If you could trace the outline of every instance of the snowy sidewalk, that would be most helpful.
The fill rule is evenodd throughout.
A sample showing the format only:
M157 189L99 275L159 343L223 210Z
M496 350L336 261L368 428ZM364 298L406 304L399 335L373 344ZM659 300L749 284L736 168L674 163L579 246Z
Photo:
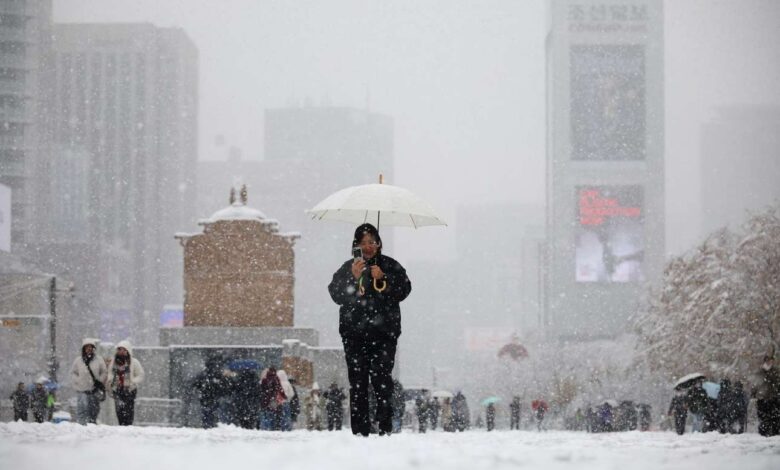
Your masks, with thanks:
M407 433L386 437L354 438L347 430L337 433L297 431L286 433L250 431L224 426L213 430L99 426L82 426L71 424L0 423L0 470L15 470L117 468L123 470L164 470L293 469L378 469L397 470L417 468L432 469L496 470L514 468L537 469L618 469L622 470L679 469L777 470L780 466L780 437L767 439L755 434L725 435L714 433L678 436L672 433L627 433L593 434L552 431L544 433L499 431L490 433L479 431L456 434L433 432L424 435Z

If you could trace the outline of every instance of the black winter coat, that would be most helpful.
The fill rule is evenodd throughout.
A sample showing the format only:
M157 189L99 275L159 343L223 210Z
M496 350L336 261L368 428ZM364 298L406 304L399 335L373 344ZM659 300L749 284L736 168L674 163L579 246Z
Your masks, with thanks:
M693 386L688 390L687 397L687 403L689 411L694 414L699 414L703 413L707 410L709 398L705 390L698 386Z
M385 275L386 288L381 292L375 289L369 270L365 271L359 280L355 279L351 271L353 259L346 261L334 274L328 289L333 301L340 306L339 333L344 338L386 338L397 339L401 333L401 317L399 303L405 299L411 291L411 283L404 268L396 260L380 254L375 257L377 265L381 268ZM377 287L382 288L382 280L376 282Z
M200 397L201 405L206 406L212 406L216 404L218 400L228 392L228 383L221 370L221 369L210 367L198 374L194 380L192 387L200 392Z
M11 396L9 397L13 404L13 408L15 412L25 412L30 406L30 397L26 391L15 390Z

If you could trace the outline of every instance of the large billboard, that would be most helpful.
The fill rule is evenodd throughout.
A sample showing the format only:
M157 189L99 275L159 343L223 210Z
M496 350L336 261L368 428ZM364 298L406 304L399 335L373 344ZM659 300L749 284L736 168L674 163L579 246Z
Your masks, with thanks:
M645 56L644 45L572 45L570 51L570 92L572 160L641 160L645 158L646 113L645 98Z
M576 256L576 282L585 282L625 283L643 281L645 277L643 268L645 247L644 228L643 187L636 185L628 186L577 186Z
M11 252L11 189L4 185L0 184L0 250L8 252Z

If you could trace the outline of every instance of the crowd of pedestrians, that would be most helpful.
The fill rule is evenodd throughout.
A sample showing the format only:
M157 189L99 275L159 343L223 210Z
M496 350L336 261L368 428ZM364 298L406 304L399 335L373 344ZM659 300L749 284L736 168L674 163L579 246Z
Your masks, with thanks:
M761 365L755 375L752 389L746 390L741 381L732 382L727 378L722 379L719 384L705 381L704 377L695 380L686 387L678 387L671 401L668 414L673 421L675 431L681 435L685 432L687 420L690 416L691 432L704 432L717 431L721 433L743 433L746 429L748 408L751 398L755 398L758 421L758 432L764 436L780 435L780 376L773 355L765 355Z
M461 391L451 396L432 397L428 391L424 390L414 400L414 415L412 419L416 422L418 432L425 433L428 429L435 430L440 427L444 432L463 432L471 426L468 403Z
M216 356L206 360L204 369L191 381L191 389L198 395L202 428L214 428L219 422L251 429L289 431L296 428L313 431L342 430L349 397L335 381L324 392L316 382L299 398L295 382L284 370L268 367L259 372L257 368L240 368L236 371L227 370L224 359ZM780 375L772 355L766 355L748 390L742 383L725 378L716 383L697 373L695 379L677 386L666 415L676 433L697 432L744 433L746 429L749 402L755 398L759 434L766 436L780 435ZM70 385L76 393L76 421L81 424L96 423L101 404L108 397L112 397L118 425L133 425L137 389L144 381L145 373L129 342L123 341L116 345L109 359L97 355L96 340L84 339L79 356L75 358L70 369ZM391 399L393 432L400 432L404 421L421 433L439 428L446 432L465 431L471 427L471 416L466 398L462 393L436 392L434 397L425 389L409 395L398 381L394 379ZM597 433L619 431L650 430L652 420L650 404L607 400L600 403L577 409L574 415L564 418L564 429ZM15 421L27 421L31 410L33 420L39 423L52 420L56 402L55 391L44 376L28 387L21 381L10 396ZM545 418L550 406L540 398L524 404L519 396L514 396L508 406L510 430L520 430L523 413L529 414L526 428L546 429ZM477 413L476 427L485 427L489 432L495 429L499 397L483 401L484 413ZM378 433L377 403L369 384L369 417L371 432ZM407 400L411 398L412 407L407 410Z
M39 378L29 390L23 382L19 382L15 391L8 397L11 401L13 410L14 421L28 421L29 411L32 411L33 421L39 423L51 420L56 399L54 392L46 389L45 384L47 380L44 378Z

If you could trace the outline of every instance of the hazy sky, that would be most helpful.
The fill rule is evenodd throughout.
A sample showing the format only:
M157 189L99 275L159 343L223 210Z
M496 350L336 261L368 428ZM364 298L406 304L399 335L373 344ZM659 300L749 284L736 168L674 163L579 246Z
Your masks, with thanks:
M540 0L431 1L309 0L284 1L244 0L54 0L55 22L150 22L159 26L180 26L192 37L200 52L200 159L219 159L225 156L214 153L214 136L220 134L244 151L245 159L262 157L263 109L311 100L315 104L366 107L395 118L395 183L407 187L429 200L451 222L458 204L489 201L543 203L545 175L544 44L547 2ZM736 103L780 103L780 63L777 46L780 42L780 2L772 0L682 0L665 3L667 250L674 253L689 248L699 238L699 129L718 106ZM425 246L423 256L441 257L454 248L454 225L449 229L426 229L413 234L398 233L397 244ZM421 255L420 249L407 253Z

